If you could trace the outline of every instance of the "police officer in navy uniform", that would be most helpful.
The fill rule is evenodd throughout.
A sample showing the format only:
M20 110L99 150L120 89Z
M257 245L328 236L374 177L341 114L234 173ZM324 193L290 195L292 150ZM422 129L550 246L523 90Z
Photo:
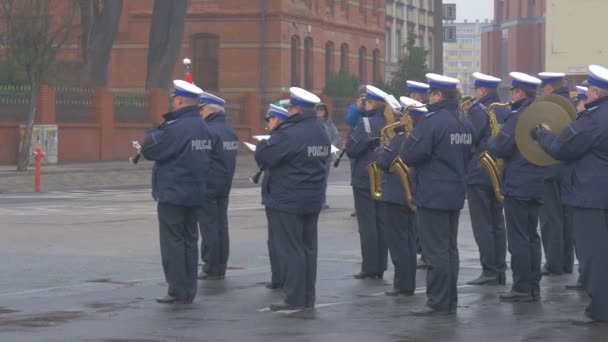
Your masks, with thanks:
M428 104L428 95L429 85L425 83L411 80L406 80L407 88L407 98L414 100L422 104ZM414 211L413 228L416 239L417 253L421 255L417 262L417 268L425 269L429 266L423 254L419 238L417 232L417 221L415 217L415 213ZM426 115L427 111L415 110L410 110L410 117L414 126ZM410 172L416 172L411 167Z
M541 244L537 229L538 221L538 213L542 197L542 186L546 168L529 163L521 154L515 142L515 127L522 112L534 101L538 87L542 82L535 77L519 72L513 72L509 74L512 79L511 96L512 110L498 135L488 139L488 149L495 157L504 159L504 166L501 174L502 178L502 187L501 191L504 196L504 207L507 231L508 249L511 255L511 266L513 274L513 285L511 291L500 295L500 300L507 302L525 302L538 301L540 297L539 284L541 277L540 269L541 259Z
M419 231L423 252L429 264L426 281L427 302L426 306L409 311L415 315L455 314L457 305L457 282L459 270L459 259L457 241L459 213L464 204L466 189L466 172L468 162L472 156L472 134L469 126L459 118L459 93L456 88L459 80L436 74L426 74L429 84L429 112L414 128L400 149L400 154L405 164L415 167L413 203L417 208L417 215Z
M168 287L167 295L156 300L160 303L189 303L193 301L197 291L198 245L197 210L203 205L209 173L211 142L211 138L208 126L200 116L198 107L200 94L204 91L194 85L177 79L174 83L173 106L174 110L164 115L164 121L159 127L151 129L146 133L141 152L144 158L155 161L152 179L152 196L158 202L157 206L162 264Z
M384 116L386 92L368 84L366 88L365 109L362 120L348 137L345 148L347 156L351 159L351 184L353 188L355 208L357 215L360 239L362 260L361 271L353 276L357 279L381 279L387 267L388 249L383 232L378 221L378 202L371 197L369 174L366 167L376 159L374 151L379 145L380 130L386 125Z
M224 107L226 101L210 93L203 92L200 97L199 111L202 117L208 125L212 140L212 146L209 175L207 181L207 186L204 203L198 213L199 226L202 238L201 247L201 256L205 263L198 279L211 280L224 279L229 255L228 208L229 196L236 165L236 158L239 146L239 140L236 133L227 122Z
M284 264L284 285L285 297L284 302L270 305L270 309L274 311L314 308L317 259L317 226L319 214L325 199L325 184L327 180L325 165L329 160L331 146L329 139L322 126L317 123L313 108L320 100L317 96L301 88L292 87L287 119L271 131L269 139L258 143L255 154L256 162L269 171L266 181L262 187L264 202L273 221L268 223L277 234L278 257Z
M393 289L385 292L386 296L397 296L402 295L413 296L416 286L416 236L414 231L413 222L415 218L413 209L408 206L405 191L398 174L392 171L391 167L396 158L399 157L399 149L407 134L402 126L395 130L396 134L386 147L377 150L376 164L382 171L382 195L378 203L378 214L386 241L394 267ZM418 102L407 97L401 97L402 104L396 103L399 108L395 108L396 113L401 116L401 104L405 106L409 104L422 105ZM423 107L420 111L427 111Z
M574 245L572 233L572 228L568 225L567 214L561 201L560 188L561 178L563 171L563 165L557 164L547 168L546 177L544 181L543 196L543 203L540 209L540 225L541 239L545 255L546 262L541 270L543 275L560 275L564 273L572 273L574 262ZM557 72L541 72L538 75L542 82L541 86L545 94L552 94L561 96L572 102L569 91L565 84L565 74Z
M265 286L269 289L282 289L285 282L285 260L279 257L279 250L280 240L279 229L281 229L280 221L275 221L279 218L278 215L273 215L274 210L266 205L265 209L268 225L268 236L267 243L271 272L271 281ZM288 110L281 106L274 104L270 104L266 115L264 119L267 123L267 128L271 132L281 127L289 118ZM266 188L270 179L270 170L264 166L263 180L262 183L262 189ZM262 192L263 203L266 196ZM289 100L283 104L285 105L289 104Z
M584 323L608 322L608 272L606 272L606 260L608 260L608 182L608 170L608 69L597 65L590 65L589 72L588 102L585 106L586 110L558 136L540 126L533 134L541 146L553 157L566 163L566 175L562 179L562 198L567 207L573 225L578 254L584 265L584 284L591 297L590 303L584 311L584 319L576 322Z
M577 85L576 87L577 91L577 96L575 105L576 107L577 113L581 113L585 111L585 105L587 102L588 98L586 94L588 90L588 87L584 86Z
M472 75L475 80L475 99L467 112L466 118L471 124L473 131L475 153L468 166L467 189L468 204L473 232L479 251L482 274L477 278L466 283L470 285L505 284L506 280L505 274L506 268L506 231L502 204L496 197L488 173L479 163L479 158L482 153L487 150L487 141L491 134L490 119L488 109L491 104L501 102L496 91L501 79L474 71ZM508 111L507 106L494 106L494 113L498 124L504 121Z

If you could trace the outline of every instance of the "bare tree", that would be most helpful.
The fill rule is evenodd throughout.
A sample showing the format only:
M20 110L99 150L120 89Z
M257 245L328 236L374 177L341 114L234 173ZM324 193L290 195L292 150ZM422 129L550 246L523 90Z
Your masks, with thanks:
M52 0L2 0L3 18L6 22L6 30L4 38L5 43L8 48L8 55L16 63L25 69L31 89L30 103L25 132L17 157L17 170L22 171L27 170L32 137L32 132L41 84L54 61L57 50L67 41L74 26L75 11L76 7L74 1L57 1L54 5ZM61 16L51 10L61 10Z
M155 0L149 39L147 74L146 87L148 89L157 88L166 90L170 82L174 67L180 52L183 37L185 16L188 4L188 0L175 0L171 1L161 0Z
M121 16L123 4L123 0L79 0L80 13L82 29L82 44L84 60L84 83L90 86L105 86L107 83L107 71L113 45L118 28L119 21Z

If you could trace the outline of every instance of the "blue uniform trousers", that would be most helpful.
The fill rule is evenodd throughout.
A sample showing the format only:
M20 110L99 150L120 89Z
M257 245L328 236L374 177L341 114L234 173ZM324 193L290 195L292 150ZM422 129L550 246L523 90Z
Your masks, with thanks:
M294 214L270 209L269 214L276 225L276 234L278 242L276 246L278 258L284 266L284 279L285 303L292 306L313 307L316 299L315 290L316 282L318 242L317 237L317 227L319 212L306 214Z
M560 181L553 179L544 179L543 198L543 203L540 209L540 229L543 248L545 255L548 270L553 274L572 273L574 261L574 245L571 226L567 224L566 212L561 202Z
M529 293L537 297L540 289L539 283L541 278L541 244L539 235L537 230L538 222L538 214L540 205L539 201L532 199L521 199L508 196L505 196L504 205L507 231L508 249L511 255L511 266L513 274L513 284L512 289L517 292L524 293Z
M285 282L285 261L279 257L279 247L281 243L279 231L281 228L281 223L278 219L277 215L273 215L274 210L266 207L266 213L268 224L268 237L267 242L271 272L271 284L278 286L283 286Z
M457 245L458 225L460 210L446 210L432 209L417 207L418 227L424 227L418 231L421 240L423 253L429 266L427 272L426 281L427 305L435 310L452 311L456 310L458 298L457 291L457 283L459 271L459 254Z
M413 213L407 206L382 201L378 203L378 211L382 222L381 226L389 249L392 262L394 266L394 276L393 287L398 290L409 291L414 291L416 287L416 239L414 234L412 222L414 218Z
M162 264L166 280L168 284L168 295L183 300L192 300L196 295L197 289L198 243L197 212L198 207L191 207L162 203L157 203L157 209L159 224L159 233Z
M387 267L388 249L382 228L379 226L377 210L378 210L378 202L372 198L369 189L365 190L358 188L354 188L354 200L359 230L362 259L361 273L381 273L385 271Z
M490 277L497 277L505 273L506 267L506 231L502 204L497 200L492 187L485 185L469 185L467 192L468 205L471 219L472 228L475 240L478 246L483 275Z
M228 196L211 196L206 198L203 205L198 212L198 217L200 232L202 237L201 248L201 256L204 262L203 271L208 274L221 276L225 275L229 253L229 243L228 220L227 212L229 199Z
M597 321L608 321L608 275L606 263L608 259L608 210L604 209L597 209L577 208L571 207L568 212L572 217L572 222L574 226L575 238L578 251L584 251L580 256L583 261L583 283L591 297L591 301L584 314Z

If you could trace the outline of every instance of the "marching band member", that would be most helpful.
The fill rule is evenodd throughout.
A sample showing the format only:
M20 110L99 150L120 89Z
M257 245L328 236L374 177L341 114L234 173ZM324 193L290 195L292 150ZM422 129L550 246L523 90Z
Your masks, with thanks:
M560 191L561 175L563 169L562 165L558 164L547 168L543 191L543 203L540 209L540 227L541 239L545 255L546 261L541 270L542 275L560 275L564 273L572 273L574 264L574 245L572 233L572 228L567 223L567 214L564 209L561 199ZM571 102L569 90L565 85L565 74L554 72L541 72L538 75L542 82L541 86L545 94L552 94L562 96Z
M431 73L426 75L429 82L429 112L414 128L401 147L400 156L406 165L416 168L414 179L415 189L413 196L413 202L416 207L419 231L423 252L429 263L426 280L427 296L428 300L426 306L409 311L415 315L455 314L457 302L457 281L459 270L459 261L457 238L459 213L464 204L466 188L466 166L471 157L472 134L469 127L459 119L459 93L456 87L459 82L457 79Z
M271 289L279 289L283 288L285 280L285 271L284 260L280 258L278 252L280 235L277 234L280 228L279 224L274 222L276 215L272 215L272 209L266 206L265 210L268 223L268 237L267 242L271 271L271 279L270 283L266 284L266 288ZM288 110L283 107L287 102L282 105L274 104L270 104L266 117L264 119L267 123L267 128L270 133L279 128L283 123L289 119ZM269 171L266 167L263 174L262 188L264 189L269 180Z
M566 176L562 178L562 199L568 207L568 213L573 226L578 255L582 263L583 282L592 300L584 313L585 317L580 323L608 322L608 274L605 263L608 258L608 194L608 180L605 175L608 171L608 112L608 69L592 64L589 68L589 85L587 93L588 102L585 106L586 110L558 136L540 126L536 130L533 135L546 152L553 157L566 163Z
M317 123L313 110L315 105L321 101L317 96L301 88L293 87L290 90L291 95L287 118L281 122L271 131L269 139L258 143L255 154L256 162L269 171L264 180L262 191L269 218L269 225L276 235L277 256L284 265L284 287L285 295L284 302L270 305L271 310L276 311L314 308L317 261L317 226L319 214L325 199L325 184L327 180L325 165L329 160L331 146L325 130Z
M474 71L472 75L474 79L475 99L468 111L466 117L471 124L473 131L475 153L468 166L467 187L467 196L473 234L479 250L480 261L482 268L482 274L477 278L466 283L470 285L505 284L506 280L505 274L506 268L506 234L502 203L496 197L488 173L479 163L479 158L482 153L487 150L487 141L491 134L490 120L488 110L490 104L501 102L496 91L501 79ZM508 110L505 106L494 106L493 111L498 122L503 122Z
M155 299L160 303L192 303L197 291L198 247L197 211L204 203L206 184L209 178L211 139L208 125L201 119L198 108L199 96L204 92L194 85L182 80L174 80L173 106L174 110L164 115L165 121L158 127L148 131L142 144L141 153L146 159L155 161L152 180L152 196L158 202L157 206L162 264L166 280L169 286L167 296Z
M581 86L577 85L576 87L577 91L577 95L576 104L577 113L582 113L585 109L585 105L587 102L588 98L586 94L589 88L585 86Z
M542 187L545 168L530 163L521 154L515 142L515 128L521 113L534 101L538 87L542 82L535 77L519 72L511 72L512 84L510 92L513 103L511 107L512 112L507 118L499 134L488 139L488 149L495 157L504 159L504 166L502 172L502 187L501 191L504 196L504 207L507 231L508 249L511 255L511 266L513 274L513 285L511 291L500 295L500 300L507 302L525 302L538 301L540 297L539 284L541 277L540 269L541 259L541 251L540 238L537 231L538 213L542 196Z
M199 111L201 116L209 126L212 140L212 145L209 176L207 182L204 205L199 209L198 217L200 233L202 237L201 248L201 257L205 263L198 279L211 280L224 279L229 255L228 209L229 195L236 166L236 161L239 145L239 140L236 133L227 122L224 107L226 101L212 94L204 92L200 97Z
M378 147L380 131L385 124L384 113L386 92L367 84L366 88L365 107L362 121L349 136L346 143L346 153L352 162L351 184L353 188L355 207L359 229L362 260L361 271L353 277L359 279L377 279L382 278L387 266L388 250L382 230L377 221L377 201L373 199L370 193L370 183L367 165L375 160L374 148Z
M396 296L400 295L413 296L416 285L416 236L413 224L415 218L414 212L408 205L405 191L398 174L391 171L392 164L399 155L399 148L407 135L402 126L395 132L398 132L385 148L377 150L376 164L382 171L382 197L378 203L378 210L382 228L394 267L393 289L385 292L386 296ZM401 103L404 107L410 105L423 106L418 101L405 97L400 97ZM414 109L415 112L426 113L426 108Z

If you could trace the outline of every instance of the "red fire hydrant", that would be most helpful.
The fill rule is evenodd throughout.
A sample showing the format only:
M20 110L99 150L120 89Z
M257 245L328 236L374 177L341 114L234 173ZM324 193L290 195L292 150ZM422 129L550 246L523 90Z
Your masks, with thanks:
M40 192L41 170L41 159L45 156L44 152L41 151L39 143L36 143L35 152L34 151L35 159L35 185L34 183L35 188L35 192Z

